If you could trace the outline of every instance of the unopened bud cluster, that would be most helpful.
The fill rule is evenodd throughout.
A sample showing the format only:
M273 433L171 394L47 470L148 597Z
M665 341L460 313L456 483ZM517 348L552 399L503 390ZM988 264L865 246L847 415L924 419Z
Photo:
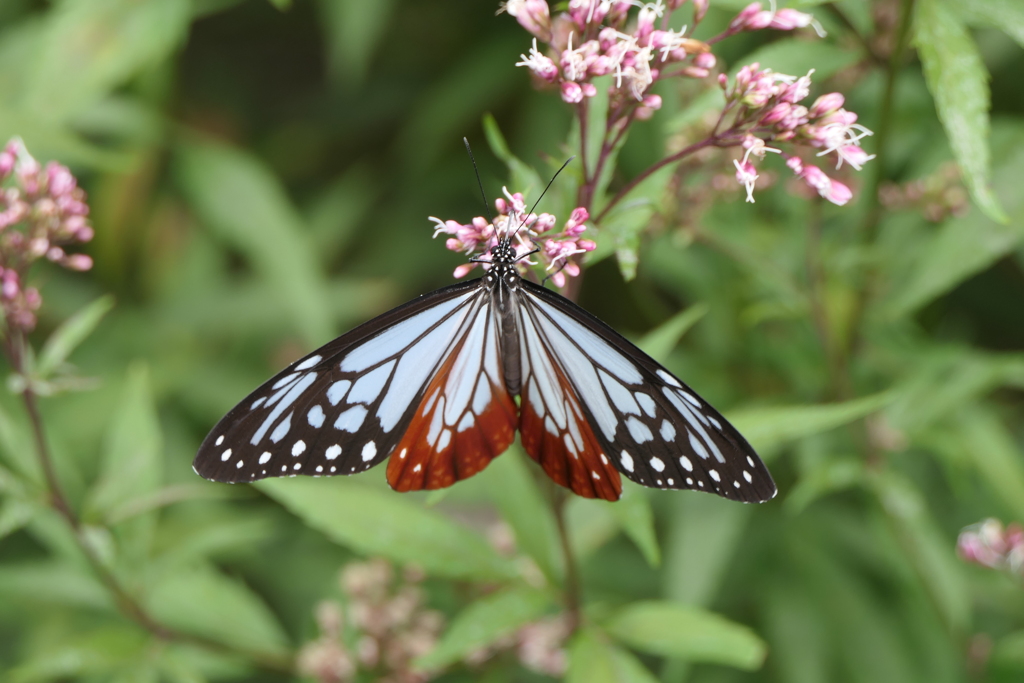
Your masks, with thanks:
M955 163L948 163L942 165L936 172L929 176L902 184L887 182L883 184L879 190L879 201L889 210L917 210L930 222L939 223L949 218L965 215L970 207L969 195L963 184L959 169Z
M364 562L349 563L341 574L341 588L346 597L347 611L336 602L326 601L319 606L316 614L321 636L301 649L298 660L299 671L323 683L346 683L368 675L381 683L423 683L431 678L430 674L412 669L412 661L433 649L443 625L443 616L438 612L424 608L424 594L419 585L423 578L422 572L408 567L399 577L390 563L381 558Z
M780 153L793 173L827 200L838 205L845 205L852 198L852 191L847 185L829 176L817 166L802 159L797 153L804 150L835 159L838 170L844 163L859 171L874 155L867 154L860 146L861 139L873 133L857 122L858 115L844 109L844 97L839 93L829 93L821 96L808 106L803 104L810 92L812 69L806 76L798 77L778 73L754 63L741 68L731 84L724 74L718 77L726 97L726 109L733 117L729 134L737 137L745 151L741 160L734 161L737 181L747 189L747 200L753 202L753 192L758 175L752 158L763 159L767 152ZM787 143L796 153L791 154L769 145Z
M990 568L1008 570L1016 574L1024 575L1024 528L1014 523L1004 526L998 519L990 518L978 524L973 525L963 530L958 538L957 549L958 555L964 560Z
M67 247L91 241L94 232L86 218L89 212L84 191L78 187L76 179L65 166L51 161L44 167L29 154L21 140L14 138L0 152L0 301L7 326L29 331L35 327L37 311L41 304L41 298L36 288L24 286L25 276L32 263L43 258L69 269L83 271L91 268L92 260L88 255L67 253Z
M429 217L435 224L435 237L440 234L450 235L445 246L452 251L463 252L471 256L481 256L497 245L500 237L510 235L518 257L517 266L524 275L530 266L540 264L556 286L565 287L567 277L577 276L580 271L579 265L569 257L591 251L597 247L593 241L580 237L586 228L585 222L590 218L586 208L576 207L560 231L556 230L557 218L549 213L527 213L524 195L504 190L505 197L496 199L495 206L498 215L491 220L476 216L468 225L452 220L443 221L434 217ZM465 277L476 265L490 266L485 262L474 262L459 266L454 273L455 278ZM531 252L535 252L536 259L530 257Z

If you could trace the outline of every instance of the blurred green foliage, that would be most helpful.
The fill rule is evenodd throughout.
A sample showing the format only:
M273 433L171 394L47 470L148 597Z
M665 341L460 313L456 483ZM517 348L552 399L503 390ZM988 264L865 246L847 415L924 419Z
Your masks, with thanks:
M535 186L569 153L570 113L553 93L536 92L515 64L529 37L490 0L5 0L0 6L0 140L19 134L36 157L70 164L91 197L96 269L85 275L43 268L37 370L46 377L73 361L97 386L44 399L43 412L59 478L83 521L83 536L129 595L168 631L154 633L128 617L48 503L24 412L13 394L0 401L0 666L9 681L121 681L288 680L291 657L318 634L315 605L339 597L338 572L348 561L373 554L426 570L426 602L446 613L448 628L421 666L448 668L439 681L538 681L508 655L467 667L462 658L557 610L566 570L546 485L517 448L443 495L398 495L387 490L379 470L351 479L274 480L249 488L200 482L189 465L202 436L227 409L285 363L388 307L445 283L461 259L430 240L429 215L467 220L479 212L478 193L459 137L473 142L488 192ZM957 530L986 516L1024 520L1024 192L1023 12L1017 0L805 1L829 32L828 38L765 32L738 36L715 48L726 73L754 60L788 74L815 68L816 94L838 89L877 136L865 146L879 157L855 180L856 201L841 209L802 195L779 162L754 205L744 203L727 154L709 156L682 175L653 175L633 204L597 227L600 250L586 276L580 303L642 345L728 414L770 464L782 494L765 506L742 506L709 496L628 489L618 504L573 499L567 509L572 550L580 562L587 623L568 644L568 681L1003 682L1024 678L1024 596L1019 578L963 564L954 552ZM608 182L615 188L694 134L721 105L720 90L664 91L665 109L635 127ZM484 539L501 519L515 533L516 555L503 555ZM706 25L721 28L746 2L712 1ZM957 162L963 179L929 194L927 181ZM552 205L571 204L572 177L553 188ZM968 192L975 203L952 216L957 192Z

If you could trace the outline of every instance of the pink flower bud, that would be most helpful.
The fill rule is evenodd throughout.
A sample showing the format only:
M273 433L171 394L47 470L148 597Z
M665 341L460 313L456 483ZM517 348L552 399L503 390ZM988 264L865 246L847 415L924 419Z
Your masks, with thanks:
M860 147L856 145L846 145L838 149L837 153L842 161L845 161L859 171L866 162L874 158L874 155L870 155Z
M46 258L49 260L54 262L59 261L64 258L65 254L62 248L56 247L51 247L46 253Z
M74 177L66 167L55 162L49 162L46 168L49 194L53 197L57 197L68 194L76 188L76 181Z
M769 25L771 28L779 30L791 30L808 26L814 20L812 15L788 8L784 8L776 11Z
M16 271L7 268L0 279L0 296L3 300L10 301L17 297L20 290L20 285L18 276Z
M663 103L661 96L656 94L645 95L642 101L643 106L653 110L657 110L661 108Z
M0 180L2 180L9 176L15 167L16 157L13 153L5 149L0 154Z
M746 23L744 30L752 31L757 30L761 30L768 27L772 23L773 15L772 11L761 11L752 16Z
M509 14L517 19L521 26L538 38L545 42L549 42L551 38L551 24L549 7L545 0L509 0L506 5L506 10Z
M850 126L856 122L858 118L857 114L843 109L839 109L820 119L817 123L822 126L833 124L846 127Z
M48 250L50 246L49 240L43 237L39 237L30 240L28 250L30 258L38 258L44 255Z
M588 252L596 249L596 242L586 239L578 239L576 242L577 248L581 249Z
M786 117L793 106L787 103L779 103L769 109L767 113L761 118L760 123L763 125L771 126L786 118Z
M569 15L582 30L589 25L599 25L604 19L608 11L609 7L604 3L599 0L570 0L569 5Z
M706 52L704 53L700 53L695 56L693 62L695 66L704 69L710 69L716 67L717 60L714 54L710 52Z
M597 90L595 85L588 82L580 84L581 89L583 96L588 97L593 97L597 94Z
M832 92L818 97L809 109L809 118L814 119L835 112L841 108L845 101L844 96L837 92Z
M498 214L503 215L507 215L508 211L508 204L504 198L499 197L495 201L495 206Z
M584 207L577 207L572 211L569 221L575 224L584 223L589 219L589 211Z
M830 191L829 195L825 197L827 200L839 206L845 205L852 197L852 190L845 184L837 180L832 179Z
M71 254L67 259L65 263L66 267L72 270L81 271L85 271L91 269L93 265L93 261L90 256L83 254Z
M461 250L463 246L459 240L455 238L448 238L445 243L447 249L457 252Z
M41 296L37 288L30 287L25 290L24 294L26 305L33 310L38 310L42 302Z
M533 226L533 230L538 233L542 233L550 231L554 226L556 222L556 217L549 213L541 213Z
M726 89L728 84L728 80L726 74L722 73L723 74L719 74L717 79L719 85L722 89Z
M786 165L798 176L802 173L803 169L803 164L802 160L798 157L788 157L786 161Z
M709 4L709 0L694 0L694 23L699 23L705 17Z
M657 18L655 10L650 7L645 5L638 14L637 27L634 33L638 45L642 46L646 46L654 29L654 25Z
M453 272L453 278L460 279L466 276L473 268L477 264L462 264L456 268Z
M94 236L94 231L92 227L84 224L83 226L74 231L73 235L76 240L83 243L91 241Z
M730 22L729 29L733 31L738 31L747 30L749 21L762 11L762 6L760 2L753 2L746 7Z
M561 90L562 99L567 103L575 104L581 102L584 96L583 90L579 84L572 81L567 81L562 83Z

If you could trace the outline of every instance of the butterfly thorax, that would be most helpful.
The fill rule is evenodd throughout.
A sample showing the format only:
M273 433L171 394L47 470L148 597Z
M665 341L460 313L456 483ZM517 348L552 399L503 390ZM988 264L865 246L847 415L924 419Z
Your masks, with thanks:
M491 251L491 265L483 281L489 292L494 305L495 321L500 330L501 355L506 387L511 395L516 396L521 392L521 365L515 303L520 286L520 276L516 267L517 254L509 237L503 237Z

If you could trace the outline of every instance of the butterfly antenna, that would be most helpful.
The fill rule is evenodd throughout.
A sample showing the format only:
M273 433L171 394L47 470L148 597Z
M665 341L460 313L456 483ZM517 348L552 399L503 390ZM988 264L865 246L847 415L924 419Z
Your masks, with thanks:
M483 201L484 205L485 217L490 208L490 206L486 196L476 161L467 138L465 136L463 140L468 154L471 160Z
M545 188L532 207L524 216L522 221L513 234L512 237L516 236L521 228L524 227L526 218L533 213L555 180L559 175L575 158L575 156L570 156L554 174L547 184Z

